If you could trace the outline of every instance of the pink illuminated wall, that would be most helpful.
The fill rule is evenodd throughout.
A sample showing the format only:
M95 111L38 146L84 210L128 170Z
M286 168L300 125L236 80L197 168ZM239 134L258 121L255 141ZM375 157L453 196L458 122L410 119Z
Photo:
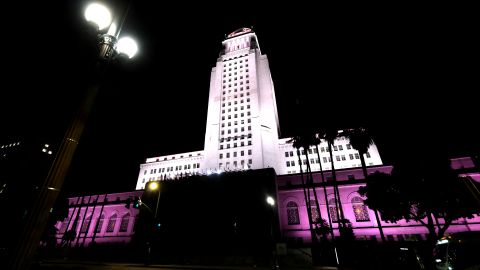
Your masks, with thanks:
M310 242L311 238L309 228L309 223L303 190L301 184L301 174L277 176L278 189L280 226L284 240L292 242L295 241ZM380 234L374 212L363 205L363 198L358 193L358 188L366 184L362 183L363 174L361 168L337 171L337 178L340 183L339 189L341 202L345 217L351 221L355 236L360 239L380 239ZM389 223L381 221L384 233L388 240L411 240L424 239L428 233L427 229L419 223L411 221L407 223L405 220L395 223ZM480 216L470 219L462 219L454 221L447 231L449 233L461 231L480 230ZM328 221L328 214L323 186L316 189L320 209L320 213L322 218ZM387 173L391 172L393 166L368 167L368 172L372 173L376 171ZM330 200L334 199L332 187L327 187L327 199ZM321 178L319 172L314 173L314 182L319 182ZM333 223L334 232L338 237L338 223ZM324 177L328 180L331 176L331 172L326 172ZM298 222L293 215L298 210ZM471 164L468 160L464 159L462 164ZM314 196L311 192L309 200L314 201ZM458 164L456 160L451 163ZM363 208L366 212L361 212ZM333 207L332 203L328 206ZM356 217L355 211L358 212Z
M69 198L70 208L68 217L64 221L56 223L59 230L58 239L60 245L65 232L71 230L75 230L75 238L71 246L88 246L93 240L97 243L114 243L129 242L134 234L134 225L139 209L125 208L125 201L129 198L142 195L143 189L131 192L97 195ZM305 205L305 198L302 187L301 174L277 175L277 190L279 223L282 236L285 241L295 241L310 242L309 222ZM373 211L364 206L362 197L358 193L358 188L364 185L362 168L339 169L336 174L339 185L340 199L345 217L351 221L355 236L360 239L380 239L378 225ZM427 228L418 223L402 221L395 223L388 223L381 220L384 233L388 240L413 240L424 239L428 233ZM447 233L462 231L480 231L480 216L470 219L462 219L454 221ZM475 169L470 158L452 159L452 167L458 169L461 175L475 177L480 175ZM333 190L330 185L326 190L327 194L326 199L323 187L317 187L316 191L319 202L321 217L328 221L328 213L326 200L333 200ZM368 173L380 172L391 173L393 166L373 166L367 168ZM325 171L324 176L327 183L332 179L331 171ZM314 172L314 183L321 183L319 172ZM338 236L338 223L333 223L334 233ZM310 200L314 202L314 195L310 194ZM292 214L298 213L298 217Z
M143 191L132 191L134 192L117 193L97 195L92 195L80 197L73 197L68 199L70 207L68 217L63 221L57 223L56 226L58 230L57 239L58 244L66 245L64 238L66 232L71 231L75 232L74 240L69 244L72 246L88 246L93 240L97 243L129 243L134 233L134 225L139 210L132 207L126 208L126 202L128 198L132 199L142 195Z

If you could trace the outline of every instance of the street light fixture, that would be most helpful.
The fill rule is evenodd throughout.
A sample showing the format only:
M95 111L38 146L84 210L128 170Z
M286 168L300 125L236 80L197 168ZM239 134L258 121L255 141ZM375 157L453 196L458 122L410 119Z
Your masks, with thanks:
M119 39L119 35L121 31L122 26L126 13L121 20L118 16L117 19L113 20L110 12L107 7L97 3L92 3L87 6L84 14L87 21L94 24L99 32L107 28L108 26L108 30L106 34L99 35L100 49L100 53L99 58L105 60L111 60L116 55L123 54L130 58L131 58L138 52L138 47L134 39L130 37L123 37Z
M22 270L30 269L36 250L38 247L42 234L46 227L51 210L55 202L62 187L77 146L82 134L99 88L99 83L103 73L113 58L125 54L131 59L138 49L135 43L132 39L127 39L127 46L123 43L117 44L118 37L121 31L128 9L122 16L112 17L111 13L105 6L95 3L88 6L85 10L85 19L93 24L95 24L99 33L108 27L106 34L99 34L99 51L95 73L96 77L92 86L87 89L85 97L82 101L78 111L65 134L61 144L57 151L47 176L40 189L34 205L27 218L23 229L17 240L17 244L12 253L9 264L11 269ZM133 48L133 50L126 50L126 48Z
M157 201L155 209L154 218L156 223L158 221L156 221L158 209L160 196L160 186L159 181L150 181L148 185L147 184L147 189L151 191L153 191L158 190L158 194Z
M275 201L271 196L267 196L266 200L269 205L273 207L275 205Z

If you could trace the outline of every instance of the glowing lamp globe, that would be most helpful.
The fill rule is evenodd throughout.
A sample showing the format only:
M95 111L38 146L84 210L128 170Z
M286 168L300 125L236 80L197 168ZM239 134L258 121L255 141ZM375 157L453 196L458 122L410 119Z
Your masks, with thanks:
M275 204L275 200L270 196L268 196L266 200L269 205L273 206Z
M148 189L151 190L157 190L159 186L160 185L156 182L152 182L148 185Z
M128 58L131 58L137 53L138 49L136 42L132 38L128 37L123 37L118 40L116 49L118 53L120 53L124 54L128 56Z
M104 29L110 25L112 21L112 17L110 11L104 6L100 4L96 3L91 3L93 4L89 4L85 10L85 17L87 21L95 23L98 27L99 31L100 30Z

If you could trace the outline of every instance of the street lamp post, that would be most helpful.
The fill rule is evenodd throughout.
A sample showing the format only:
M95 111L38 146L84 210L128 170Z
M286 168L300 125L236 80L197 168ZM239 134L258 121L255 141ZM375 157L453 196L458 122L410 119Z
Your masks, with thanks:
M46 178L43 183L36 198L33 208L27 217L25 225L19 237L9 262L10 269L21 270L25 270L30 269L36 251L39 245L42 234L46 227L49 216L60 191L69 168L77 146L82 134L99 88L99 81L109 62L117 55L126 55L131 59L138 49L131 39L122 40L118 38L121 28L126 16L126 12L121 19L116 19L112 21L112 17L107 8L99 4L90 4L85 11L85 16L86 20L96 24L98 30L100 31L108 27L107 34L99 36L99 54L97 60L95 79L94 84L87 89L86 95L82 101L78 111L67 130Z
M275 219L275 201L272 196L267 196L266 201L268 202L266 203L270 205L271 214L270 221L270 235L272 244L273 252L273 269L279 269L276 243L273 224Z
M152 243L151 243L153 236L153 232L155 229L159 229L161 225L159 221L157 219L157 215L159 206L159 202L161 193L159 181L149 181L146 186L148 191L154 191L158 190L158 194L154 213L149 206L143 203L142 205L146 206L146 208L150 211L153 216L153 224L152 224L155 228L152 227L148 230L150 231L149 236L147 239L146 248L146 252L145 265L150 265L151 249Z

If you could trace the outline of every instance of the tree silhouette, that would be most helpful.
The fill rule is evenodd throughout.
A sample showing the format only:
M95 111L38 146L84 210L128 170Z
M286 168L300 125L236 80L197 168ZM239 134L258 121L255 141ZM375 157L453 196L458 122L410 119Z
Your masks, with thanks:
M471 218L476 214L480 213L480 205L468 187L473 182L467 177L459 177L450 167L448 163L444 162L426 164L421 168L412 165L408 168L395 168L390 175L378 172L368 176L366 186L359 189L360 194L367 197L365 204L370 208L380 212L384 220L394 223L403 219L407 221L413 220L418 222L428 229L430 243L435 243L435 241L444 236L445 232L454 221L460 218Z

